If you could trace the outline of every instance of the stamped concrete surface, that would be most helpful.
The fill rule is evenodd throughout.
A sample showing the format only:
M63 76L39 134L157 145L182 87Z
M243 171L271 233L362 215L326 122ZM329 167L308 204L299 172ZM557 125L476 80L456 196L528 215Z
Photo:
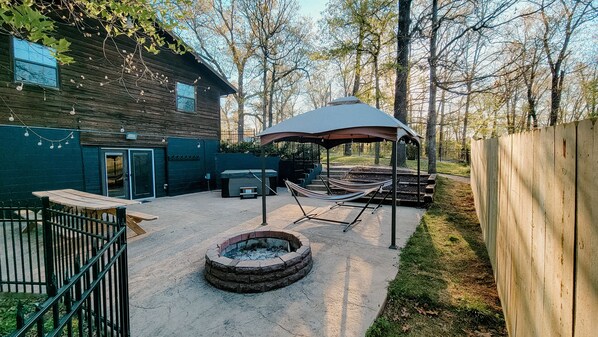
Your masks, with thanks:
M259 294L237 294L215 289L203 277L206 250L214 242L242 231L262 228L261 199L241 200L237 198L221 198L218 191L163 198L128 208L160 216L159 220L141 223L147 234L129 239L129 276L131 332L135 336L363 336L384 303L388 283L397 273L398 251L389 249L391 206L385 206L374 214L366 210L362 217L363 221L344 234L340 225L316 221L303 221L297 224L292 224L302 213L287 190L279 189L279 195L268 197L268 227L272 229L285 229L299 232L310 240L313 257L313 269L306 277L287 287ZM421 209L397 207L397 245L402 248L415 229L423 213ZM359 209L346 207L331 209L329 203L300 198L308 210L314 209L324 217L340 220L353 219Z

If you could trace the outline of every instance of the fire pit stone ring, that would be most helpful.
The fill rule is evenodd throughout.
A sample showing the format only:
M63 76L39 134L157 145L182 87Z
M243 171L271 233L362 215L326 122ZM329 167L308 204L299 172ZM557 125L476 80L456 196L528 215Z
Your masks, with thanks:
M219 289L240 293L250 293L263 292L287 286L297 281L307 275L311 269L313 264L309 240L302 234L287 230L258 230L240 233L219 242L209 247L205 256L205 277L208 282Z

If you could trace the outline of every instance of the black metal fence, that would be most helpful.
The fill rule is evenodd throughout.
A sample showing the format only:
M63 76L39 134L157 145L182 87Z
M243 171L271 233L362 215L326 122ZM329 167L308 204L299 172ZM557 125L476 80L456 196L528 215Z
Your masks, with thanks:
M9 336L130 336L129 315L126 226L126 215L124 207L117 209L114 215L100 215L62 208L50 207L48 198L42 200L42 207L8 206L0 207L5 258L0 263L0 292L45 293L48 298L31 312L26 312L20 304L16 316L16 330Z
M0 292L46 293L46 283L44 273L44 266L42 222L42 209L41 204L21 203L12 203L8 205L0 204L0 222L2 226L0 234L2 238L2 257L0 261Z
M255 142L257 138L256 135L257 134L256 130L250 129L252 130L245 130L242 134L235 130L221 130L221 141L231 144L236 144L242 142Z

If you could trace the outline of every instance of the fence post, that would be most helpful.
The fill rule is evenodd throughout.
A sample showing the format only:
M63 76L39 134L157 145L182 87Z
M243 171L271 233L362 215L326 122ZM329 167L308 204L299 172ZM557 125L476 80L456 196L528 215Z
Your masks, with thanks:
M94 323L96 330L97 336L101 336L100 314L100 284L98 283L93 290L93 309ZM93 263L91 267L92 275L92 279L90 283L91 284L98 280L99 274L99 268L98 264L104 259L100 259ZM92 257L95 257L97 255L98 249L96 241L92 241ZM89 331L93 331L93 327L89 327Z
M20 300L19 300L17 305L16 316L16 328L17 330L21 329L24 325L24 319L23 306Z
M57 286L57 279L55 275L54 274L50 277L50 281L48 284L48 290L47 288L48 297L52 298L56 296L58 287ZM56 302L52 307L53 326L55 330L57 328L59 324L60 314L60 308L58 302Z
M130 336L129 307L128 280L128 263L126 235L126 209L123 207L117 207L116 214L119 235L118 246L119 250L122 249L119 259L120 274L119 283L120 283L119 290L121 325L120 327L122 336Z
M43 336L44 334L44 319L43 314L37 322L37 336ZM41 304L37 304L36 307L36 312L38 312L42 310Z
M82 289L81 284L82 280L80 277L76 282L74 292L75 290L75 301L79 302L82 298ZM83 336L83 310L81 306L77 312L77 318L79 322L78 326L78 330L79 336ZM78 254L74 257L74 267L75 275L78 275L80 272L80 258Z
M54 274L54 265L53 242L53 236L50 219L50 204L49 197L42 197L42 213L43 235L44 262L45 268L45 273L46 291L49 296L54 296L55 294L50 294L51 283L52 281L52 277Z
M64 299L65 307L67 313L71 313L70 312L72 308L72 296L71 294L72 288L70 288L66 291ZM72 315L67 326L67 336L73 336L73 328L72 324L73 318ZM65 284L67 284L70 282L70 278L65 274Z

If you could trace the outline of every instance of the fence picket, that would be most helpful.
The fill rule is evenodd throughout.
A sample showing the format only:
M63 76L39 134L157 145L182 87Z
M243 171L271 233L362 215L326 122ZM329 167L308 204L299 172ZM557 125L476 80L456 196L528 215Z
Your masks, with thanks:
M595 262L598 258L598 196L598 133L595 121L589 121L560 125L526 133L504 136L497 139L473 142L471 178L477 212L482 227L493 268L506 319L510 336L587 336L595 334L595 314L598 310L598 267ZM494 192L494 179L496 179L496 192ZM497 143L497 151L492 147Z
M579 123L578 128L577 158L578 162L577 170L577 235L575 277L576 284L574 302L574 328L575 336L590 336L596 334L596 314L598 310L598 268L596 264L598 257L598 206L598 190L597 186L598 178L598 125L595 121L587 120Z
M81 336L85 334L126 336L130 335L128 305L128 280L122 278L127 277L126 230L124 209L119 210L121 218L102 219L91 218L74 210L66 210L50 207L49 200L42 200L42 243L38 242L40 235L23 235L20 230L23 226L27 227L31 219L27 216L23 219L13 218L13 214L21 214L31 208L0 205L0 221L6 251L11 251L12 255L0 260L0 291L32 292L47 293L48 299L33 313L24 316L21 308L15 317L19 328L9 336L30 336L36 330L38 336L58 336L64 334ZM52 323L50 328L44 326L44 315L51 315ZM119 308L117 323L111 319L115 315L113 308ZM36 281L33 264L37 261L38 276ZM119 295L118 297L106 296L106 293ZM112 282L112 275L119 276ZM73 320L77 320L75 332ZM106 290L107 283L111 289ZM82 255L85 259L80 261Z

